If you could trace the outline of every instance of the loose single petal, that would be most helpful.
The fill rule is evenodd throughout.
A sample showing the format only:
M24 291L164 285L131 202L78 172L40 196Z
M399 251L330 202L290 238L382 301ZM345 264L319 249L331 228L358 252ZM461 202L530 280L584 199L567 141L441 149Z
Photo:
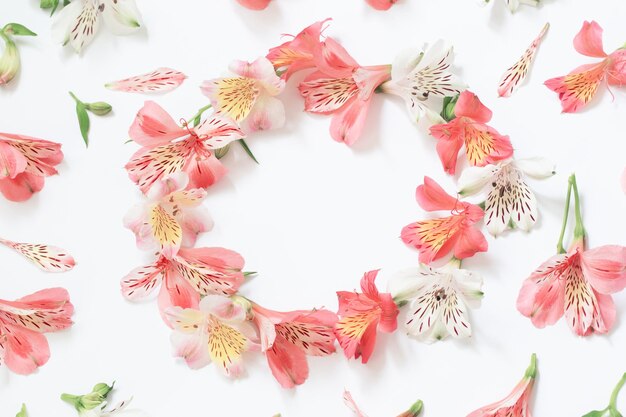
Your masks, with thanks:
M180 86L187 77L183 73L170 68L159 68L152 72L124 79L106 84L106 88L119 91L140 93L151 92L163 92L170 91Z
M0 243L12 248L32 262L42 270L49 272L63 272L71 270L75 265L74 258L63 249L53 246L40 244L20 243L7 241L0 239Z

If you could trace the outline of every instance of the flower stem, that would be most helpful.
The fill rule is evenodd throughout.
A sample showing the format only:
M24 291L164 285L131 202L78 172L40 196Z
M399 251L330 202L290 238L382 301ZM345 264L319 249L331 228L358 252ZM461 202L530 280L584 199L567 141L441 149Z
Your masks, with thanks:
M576 223L574 231L574 235L575 239L580 238L584 239L585 236L585 232L583 224L580 206L580 199L575 174L572 174L569 179L569 181L572 187L574 194L575 209Z
M537 369L537 358L535 353L533 353L531 357L531 362L525 373L525 378L529 378L533 379L536 377Z
M626 382L626 373L624 373L624 374L614 389L611 395L610 399L609 408L617 409L617 398L620 391Z
M74 99L76 103L81 103L82 105L82 101L79 99L77 97L74 93L70 91L69 93L72 98Z
M187 119L195 124L194 125L195 127L198 123L199 125L199 119L205 111L211 108L213 106L210 104L207 105L199 109L196 114L194 114L191 118ZM197 121L195 120L198 119Z
M561 232L560 233L559 240L557 244L557 253L560 254L565 253L566 251L563 246L563 241L566 228L569 214L571 195L572 185L571 181L568 181L568 189L566 199L564 215Z

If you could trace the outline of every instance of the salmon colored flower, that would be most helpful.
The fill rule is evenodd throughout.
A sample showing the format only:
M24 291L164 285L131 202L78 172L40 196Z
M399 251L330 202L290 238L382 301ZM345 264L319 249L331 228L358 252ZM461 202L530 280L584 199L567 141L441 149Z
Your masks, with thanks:
M214 226L205 207L200 204L206 195L206 191L197 188L187 189L188 179L185 173L177 173L169 176L155 183L146 194L148 201L137 205L128 212L124 219L124 225L135 233L138 247L144 250L159 250L163 256L169 259L173 258L181 247L189 247L194 245L198 233L209 231Z
M395 302L401 304L410 303L405 319L405 324L408 334L428 343L443 339L450 335L455 338L468 338L472 334L468 308L479 308L483 297L482 287L483 283L482 277L468 270L460 269L460 260L454 259L442 268L433 268L423 264L416 268L404 271L396 275L389 283L389 290Z
M374 92L380 85L389 79L391 69L389 65L367 66L360 66L337 41L331 38L327 38L319 49L315 64L317 70L306 77L299 87L300 94L305 98L305 111L313 113L332 115L330 130L331 136L334 140L352 145L359 139L364 129L367 115Z
M32 373L47 362L50 356L49 345L44 333L55 332L69 328L72 324L71 317L74 310L69 298L67 291L61 288L53 288L40 291L14 301L0 300L0 365L4 364L13 372L26 375Z
M366 1L369 5L375 9L380 10L387 10L391 8L397 1L398 0L366 0Z
M239 124L245 132L274 129L282 127L285 122L285 111L283 103L277 97L283 90L286 82L276 75L273 64L266 58L260 57L251 63L243 61L233 61L229 68L234 75L205 81L201 87L202 92L209 98L216 111L229 117Z
M626 49L620 48L608 55L603 49L602 34L603 30L596 21L585 21L581 29L574 39L574 48L582 55L603 59L599 62L580 66L565 76L554 78L546 81L545 85L550 89L558 94L561 101L563 112L571 113L579 111L587 105L595 96L601 83L606 82L611 86L621 86L626 84Z
M278 312L269 310L255 304L252 308L253 320L259 329L261 341L261 349L265 354L272 373L283 388L292 388L305 382L309 375L309 370L306 355L317 356L326 356L335 352L335 336L333 330L337 320L337 315L327 310L305 310L286 312Z
M360 410L353 398L350 392L346 390L343 396L344 402L349 409L354 413L355 417L367 417L365 413ZM417 417L420 415L423 408L423 403L421 400L417 400L408 410L397 416L398 417Z
M271 1L272 0L237 0L238 3L245 7L249 9L256 10L262 10L268 7Z
M199 369L213 362L228 376L237 377L243 372L242 359L244 352L251 350L258 350L258 345L254 340L256 336L253 328L247 318L246 309L241 305L224 296L214 295L208 295L201 300L198 308L186 309L176 307L169 309L165 313L173 330L171 340L175 350L175 355L184 358L188 366L193 369Z
M534 384L537 372L536 360L536 356L534 353L531 358L531 363L525 373L524 378L520 381L509 395L500 401L489 405L470 413L467 417L532 417L529 408Z
M14 250L33 263L43 271L52 272L63 272L71 270L75 265L75 259L63 249L54 246L41 244L21 243L11 241L0 238L0 244L4 245Z
M419 258L420 262L428 264L447 255L452 252L454 256L459 259L469 258L479 252L487 252L488 244L480 229L474 225L482 219L484 212L479 206L465 202L461 202L458 198L448 195L432 178L424 177L424 184L419 186L416 191L416 198L419 205L426 211L450 211L450 216L419 221L408 225L402 229L401 238L406 244L415 248L420 252Z
M389 293L380 293L376 287L375 282L378 270L366 272L361 281L361 289L362 293L341 291L337 293L339 304L339 310L338 314L340 318L335 327L335 334L347 358L361 359L362 363L367 363L374 349L378 330L387 333L393 333L397 327L397 318L399 310Z
M189 178L189 188L207 188L221 179L226 173L226 169L215 155L215 151L245 136L232 120L220 114L212 114L195 127L189 127L185 121L181 128L168 113L153 101L146 101L143 108L139 111L129 131L130 138L143 147L132 156L125 167L131 180L137 184L145 194L154 183L169 175L181 171L186 172Z
M566 208L561 236L558 245L558 253L543 264L525 280L518 297L517 308L524 316L529 317L534 325L539 328L554 324L565 315L567 323L575 334L586 337L592 333L607 333L613 326L616 316L616 311L611 294L623 290L626 286L626 247L615 245L608 245L589 250L585 248L585 235L580 208L580 203L575 176L570 177ZM562 244L568 217L570 194L574 191L576 222L573 243L567 253Z
M0 133L0 192L9 200L19 202L27 200L35 193L41 191L44 185L45 177L57 174L55 167L63 160L63 153L61 149L61 144L23 135Z
M236 252L222 248L181 248L176 255L169 259L162 255L152 264L136 268L124 277L121 281L121 290L125 298L132 301L142 300L149 296L160 285L158 300L159 308L162 313L172 306L187 308L197 307L201 297L211 294L224 295L232 295L236 293L244 281L243 269L244 259Z
M462 146L465 145L466 155L469 164L473 166L482 166L509 158L513 155L513 149L509 137L499 134L493 127L486 125L492 119L492 112L482 104L476 95L466 90L461 93L456 103L454 110L456 117L447 123L434 125L430 129L431 135L438 139L437 150L440 159L446 172L450 174L455 174L458 154Z

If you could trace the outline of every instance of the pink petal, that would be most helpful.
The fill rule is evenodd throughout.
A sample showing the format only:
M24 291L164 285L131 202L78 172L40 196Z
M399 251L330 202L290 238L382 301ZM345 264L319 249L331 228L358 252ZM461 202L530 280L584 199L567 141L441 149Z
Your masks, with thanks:
M448 123L435 125L430 128L430 134L438 140L436 147L437 153L445 171L446 172L451 175L455 174L458 157L460 150L464 143L463 134L464 124L461 119L457 118Z
M271 0L237 0L239 4L249 9L256 10L262 10L268 7L269 4Z
M165 270L163 282L158 299L159 309L163 315L169 308L176 307L180 307L184 309L197 309L200 302L200 296L182 276L173 268L169 268Z
M460 207L460 204L457 198L453 197L446 193L444 189L431 178L425 175L424 180L424 184L417 187L416 192L416 199L421 208L427 211L452 210Z
M585 251L582 255L582 266L585 277L590 283L594 289L603 294L610 294L620 291L626 287L626 247L615 245L608 245Z
M201 206L194 208L190 208L180 211L176 219L182 228L183 235L182 238L182 247L191 247L195 245L196 239L198 234L210 231L213 227L213 222L205 206Z
M228 170L215 155L212 154L206 158L199 158L201 157L192 158L189 163L185 168L185 172L189 175L189 187L194 188L207 188L217 183L227 174Z
M315 57L316 66L318 70L330 77L335 78L342 78L350 76L360 65L355 61L341 44L328 36L324 42Z
M64 289L60 288L53 288L39 291L12 302L0 300L0 314L10 322L15 323L19 323L20 326L39 333L50 332L54 332L68 328L72 325L71 317L74 311L74 307L70 301L68 292Z
M592 324L594 331L600 334L608 333L613 327L615 323L617 314L615 305L612 296L595 292L595 296L597 301L597 309L594 315L594 320Z
M544 84L550 89L558 94L562 107L562 111L566 113L574 113L583 109L595 96L600 83L605 79L607 69L605 61L595 64L586 64L579 67L572 71L568 75L547 80Z
M399 309L390 293L385 293L380 295L381 308L382 310L380 320L378 325L378 329L382 332L389 333L393 333L397 328L397 318L399 314Z
M480 252L486 252L488 248L488 244L482 232L477 228L469 226L459 233L459 237L454 250L455 257L459 259L463 259L471 257Z
M344 391L344 395L343 396L344 402L349 409L354 413L356 417L367 417L359 408L354 400L352 396L349 391Z
M338 142L342 142L350 146L356 142L360 137L364 128L368 111L369 110L370 100L361 100L357 98L348 103L340 112L333 115L330 128L331 137Z
M130 301L140 300L150 295L157 286L161 285L163 274L163 266L156 263L152 265L142 266L134 269L124 277L121 279L121 290L124 297Z
M366 272L362 278L360 284L363 294L373 300L378 300L379 296L379 292L375 284L376 278L380 270L371 270L373 271Z
M168 68L163 67L148 73L105 84L106 88L119 91L140 93L149 92L161 92L170 91L180 86L187 77L181 72Z
M208 149L216 149L221 148L236 140L244 138L245 134L240 128L238 124L230 118L223 114L218 113L214 113L202 121L198 126L194 128L195 133L201 138Z
M626 85L626 49L618 49L609 56L610 65L607 77L609 85L614 85L620 87Z
M73 269L75 265L75 260L66 250L53 246L40 244L20 243L5 241L0 238L0 242L13 249L32 262L42 270L49 272L64 272Z
M275 97L266 94L264 95L260 95L247 117L240 123L244 132L253 132L265 130L278 129L284 126L286 118L284 105L282 101Z
M292 388L305 382L309 375L309 369L305 353L295 345L289 342L279 335L273 344L272 348L266 352L267 360L273 375L283 388Z
M580 53L587 56L603 58L607 56L603 49L602 33L603 31L597 22L593 21L589 22L585 21L581 29L574 39L574 48Z
M543 264L525 280L518 296L517 303L517 308L520 313L525 316L531 318L533 325L540 329L554 324L564 315L565 297L565 290L564 281L558 273L557 265L565 259L565 255L558 255L551 258Z
M42 190L45 182L44 177L27 173L20 173L14 179L8 178L0 179L0 191L9 201L20 202L25 201L31 198L33 194Z
M6 142L0 141L0 179L8 178L13 179L19 174L25 171L27 164L27 160L24 155L15 148Z
M129 131L130 138L142 146L153 147L166 144L175 139L185 136L188 132L178 125L170 115L161 107L153 101L146 101L144 105L137 115Z
M45 336L29 330L15 327L11 327L5 336L4 347L4 361L7 367L12 371L18 374L25 375L32 374L39 367L47 363L50 357L50 352L48 342Z
M378 10L387 10L397 2L397 0L366 0L367 3L372 7Z
M462 91L455 106L455 110L454 110L456 117L467 117L478 123L486 123L490 121L492 117L492 113L479 99L475 94L467 90Z

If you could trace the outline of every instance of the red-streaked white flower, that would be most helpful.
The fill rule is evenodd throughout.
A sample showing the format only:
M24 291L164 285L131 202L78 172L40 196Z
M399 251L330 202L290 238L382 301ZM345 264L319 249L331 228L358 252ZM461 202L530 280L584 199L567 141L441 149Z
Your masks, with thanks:
M388 289L396 303L409 303L404 321L407 332L419 340L430 342L444 339L449 335L455 338L466 338L471 336L471 327L468 308L476 309L480 307L482 296L483 277L473 272L459 268L461 261L453 260L442 268L434 268L422 264L417 268L410 269L400 272L390 280Z
M485 223L488 230L492 235L497 236L513 225L527 232L535 225L538 218L537 201L535 195L526 182L526 176L536 179L544 179L554 175L555 171L554 165L542 158L529 158L516 160L510 159L494 165L490 164L483 167L468 167L462 173L458 182L460 195L465 196L486 192L487 198L485 205Z
M13 372L26 375L32 373L47 362L50 356L49 345L44 333L54 332L69 328L72 324L71 317L74 310L66 290L61 288L53 288L40 291L14 301L0 300L0 365L5 365Z
M213 362L228 376L237 377L243 372L242 361L242 354L249 350L258 350L259 346L255 341L256 334L251 324L247 319L247 313L246 308L227 297L216 295L208 295L201 300L197 309L185 309L178 307L171 308L164 313L173 329L171 340L175 350L175 355L184 358L188 366L193 369L199 369Z
M581 29L574 39L574 47L581 55L603 59L598 63L581 65L567 75L548 80L544 83L548 88L557 93L561 102L563 112L572 113L581 110L594 98L601 83L607 82L609 86L623 86L626 82L626 49L622 47L610 54L606 53L603 48L602 35L603 30L596 21L585 21Z
M446 172L453 175L456 170L458 155L464 144L466 157L471 166L483 166L502 160L510 158L513 154L513 149L509 137L500 134L493 128L486 124L492 119L492 113L478 98L474 93L465 90L459 96L454 109L456 117L447 123L434 125L430 129L430 134L438 140L437 151Z
M57 174L56 165L60 164L63 159L63 153L61 149L61 144L18 134L0 133L0 192L9 200L19 202L27 200L35 193L42 190L46 177Z
M162 313L168 308L174 306L185 308L192 308L197 307L201 297L211 294L226 295L234 295L245 280L242 270L244 266L244 259L237 253L231 250L216 247L214 248L181 248L176 255L169 259L161 255L154 263L136 268L124 277L121 281L121 290L125 298L132 301L142 300L149 296L156 288L160 286L158 298L159 308Z
M173 90L183 83L187 76L181 72L170 68L162 67L151 72L108 83L105 86L106 88L118 91L139 93L152 92L164 92Z
M367 115L374 92L380 85L389 79L391 69L389 65L368 66L360 66L338 42L331 38L327 38L320 46L315 59L316 71L306 77L300 84L298 88L305 101L305 111L313 113L332 115L330 130L332 138L337 141L352 145L359 139L364 129Z
M167 258L173 258L181 247L189 247L193 246L199 233L208 231L212 228L213 224L206 208L201 204L206 195L206 191L198 188L187 189L188 181L187 175L181 172L173 174L153 184L147 195L147 202L141 203L132 208L124 218L124 226L131 230L135 233L138 247L144 250L157 250Z
M285 110L282 101L275 97L283 91L286 82L277 75L271 62L266 57L260 57L251 63L244 61L234 61L230 64L229 68L233 75L204 81L201 87L202 92L209 98L216 111L230 117L240 125L245 132L274 129L282 127L285 122Z
M441 123L445 122L434 108L441 107L439 103L435 104L433 99L441 99L447 96L455 96L467 88L450 69L453 58L453 48L440 40L424 51L414 49L401 54L396 58L391 70L391 80L380 86L383 92L397 95L405 100L409 114L416 123L424 114L433 123Z
M80 53L85 46L89 45L98 31L102 19L109 30L116 35L126 35L137 31L141 25L141 16L134 0L74 0L58 12L52 28L52 34L56 41L65 45L69 43L76 52Z
M309 375L309 369L306 356L326 356L335 352L335 342L334 327L337 321L337 314L324 309L304 310L285 312L278 312L266 309L256 304L252 306L253 319L259 330L262 350L265 354L272 373L283 388L292 388L305 382Z
M476 224L483 218L483 211L479 206L462 201L448 194L432 178L424 177L424 184L419 186L416 191L416 198L419 205L426 211L450 211L450 216L424 220L409 224L402 229L401 238L408 245L418 250L420 262L428 264L451 253L458 259L468 258L479 252L487 252L488 245L484 236Z
M539 46L549 28L549 22L543 28L538 36L534 40L517 62L506 70L501 79L498 89L498 93L500 97L508 97L523 83L533 62Z
M531 363L527 369L523 378L515 387L511 393L502 400L479 409L469 414L467 417L531 417L530 406L530 401L537 372L536 357L533 353Z
M262 10L268 7L271 1L272 0L237 0L238 3L247 8L253 10Z
M375 280L379 270L366 272L360 282L362 293L341 291L337 293L339 304L339 320L335 326L335 334L347 358L361 359L362 363L367 363L374 349L378 330L387 333L393 333L397 327L397 318L399 311L390 293L380 293L376 287Z
M125 167L130 178L146 193L151 186L168 175L181 171L186 172L189 178L189 188L207 188L221 179L228 172L215 155L215 150L223 147L235 140L243 138L244 134L233 120L221 114L212 114L195 127L189 127L185 121L184 126L179 126L167 112L153 101L146 101L143 108L139 111L129 131L130 138L143 147L131 157Z
M517 11L520 5L527 5L535 7L539 4L539 0L504 0L505 3L510 12L512 12L512 13ZM490 2L492 0L483 0L485 4Z
M55 246L41 244L21 243L11 241L0 238L0 244L1 244L13 249L21 255L33 263L42 270L49 272L63 272L71 270L75 265L75 259L65 250Z

